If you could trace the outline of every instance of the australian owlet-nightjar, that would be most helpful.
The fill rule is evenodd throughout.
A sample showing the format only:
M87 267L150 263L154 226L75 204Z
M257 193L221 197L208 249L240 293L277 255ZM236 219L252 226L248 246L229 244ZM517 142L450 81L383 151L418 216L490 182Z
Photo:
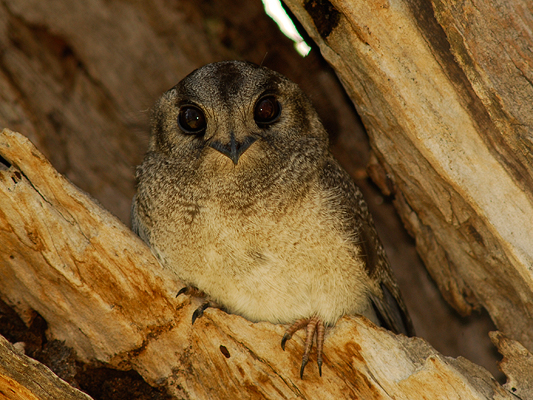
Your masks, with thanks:
M321 372L324 331L345 314L360 314L395 332L412 333L412 325L387 259L360 191L328 150L328 136L310 101L297 85L275 71L246 62L226 61L207 65L194 71L159 99L152 111L150 146L142 164L137 169L138 189L132 208L132 226L164 266L172 270L189 287L204 293L209 300L194 315L200 315L206 305L216 303L226 310L253 321L266 321L289 326L282 340L282 347L296 330L306 328L306 344L300 371L302 377L315 336L317 340L317 361Z

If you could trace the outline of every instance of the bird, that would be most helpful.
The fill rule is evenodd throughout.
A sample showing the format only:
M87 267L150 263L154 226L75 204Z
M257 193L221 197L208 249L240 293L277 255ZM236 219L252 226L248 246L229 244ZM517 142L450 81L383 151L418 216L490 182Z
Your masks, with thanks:
M193 313L193 322L208 307L218 307L254 322L265 321L288 326L281 340L282 349L296 331L305 328L306 336L300 371L302 379L315 339L318 370L322 376L324 333L345 315L363 315L375 323L396 333L414 335L412 323L367 206L358 187L330 152L328 135L310 100L296 84L277 71L245 61L221 61L198 68L161 96L152 109L148 151L136 171L137 191L132 204L132 228L149 246L162 265L173 271L186 286L178 292L204 296L207 300Z

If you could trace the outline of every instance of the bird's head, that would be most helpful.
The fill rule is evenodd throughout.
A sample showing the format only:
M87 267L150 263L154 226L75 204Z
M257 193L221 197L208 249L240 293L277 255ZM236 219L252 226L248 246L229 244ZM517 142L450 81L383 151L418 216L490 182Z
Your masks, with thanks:
M321 158L327 152L328 138L310 101L296 84L277 72L247 62L225 61L206 65L194 71L162 96L155 105L152 114L152 132L149 151L160 152L166 156L187 164L193 168L220 174L259 171L273 164L279 170L292 164Z

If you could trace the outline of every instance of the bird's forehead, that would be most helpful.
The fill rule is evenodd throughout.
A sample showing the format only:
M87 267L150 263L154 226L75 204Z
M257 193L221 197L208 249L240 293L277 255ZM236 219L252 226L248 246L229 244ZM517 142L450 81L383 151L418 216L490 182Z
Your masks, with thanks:
M269 70L251 65L246 63L229 62L221 63L209 64L195 71L181 81L177 88L179 97L184 101L190 100L200 102L205 105L210 106L218 104L222 101L226 104L230 104L235 103L242 104L243 100L251 99L261 94L266 91L275 91L279 85L279 79L276 74Z

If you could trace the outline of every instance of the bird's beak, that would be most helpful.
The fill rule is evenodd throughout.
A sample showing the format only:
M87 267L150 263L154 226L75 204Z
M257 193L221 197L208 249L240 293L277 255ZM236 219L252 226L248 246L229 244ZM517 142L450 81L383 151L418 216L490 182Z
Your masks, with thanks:
M257 140L255 137L249 136L245 137L243 141L237 141L233 132L230 132L230 139L229 143L223 143L219 141L213 141L209 143L209 146L223 154L229 158L233 161L234 165L237 165L239 159L242 154Z

